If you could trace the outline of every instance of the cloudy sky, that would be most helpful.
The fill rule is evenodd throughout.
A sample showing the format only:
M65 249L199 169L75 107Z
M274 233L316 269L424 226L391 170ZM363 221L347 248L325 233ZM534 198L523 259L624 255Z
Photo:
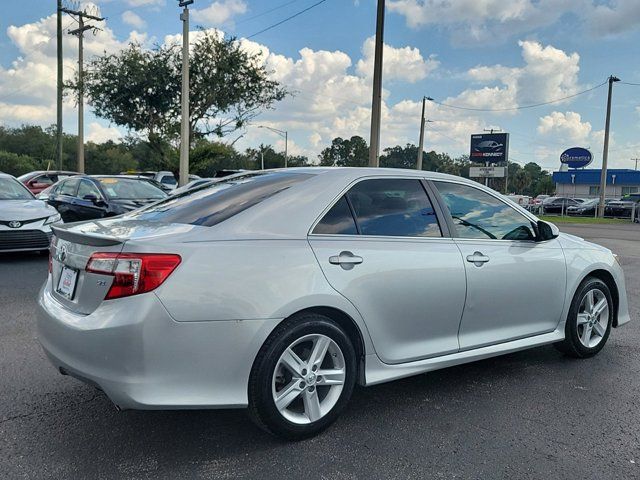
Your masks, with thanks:
M424 148L457 155L468 152L469 136L491 126L511 133L511 159L520 163L535 161L550 169L558 167L561 150L574 145L592 148L596 167L601 163L606 101L606 85L575 97L538 108L522 108L571 96L602 84L611 73L625 81L614 86L610 163L617 168L634 167L629 158L640 157L640 86L627 83L640 84L640 0L387 0L383 84L382 147L417 142L421 100L424 94L447 106L429 103L426 117L430 119ZM375 0L327 0L292 20L263 33L254 34L318 2L314 0L195 0L191 16L193 27L215 28L241 39L247 49L263 51L263 58L272 76L297 94L260 116L254 123L289 131L289 151L314 157L336 136L369 135L375 20ZM14 126L29 122L46 126L55 122L55 0L22 0L19 8L5 9L0 20L0 124ZM180 37L181 24L176 0L102 0L82 4L99 10L107 19L99 33L85 37L86 57L120 49L132 40L150 46ZM85 124L87 140L101 141L122 136L126 131L92 115L89 107ZM241 148L268 142L282 148L284 143L275 133L250 126L236 145ZM77 38L65 34L65 75L71 77L76 67ZM72 101L65 104L65 131L76 132L76 112ZM68 15L63 21L65 30L76 25ZM502 112L479 111L505 108Z

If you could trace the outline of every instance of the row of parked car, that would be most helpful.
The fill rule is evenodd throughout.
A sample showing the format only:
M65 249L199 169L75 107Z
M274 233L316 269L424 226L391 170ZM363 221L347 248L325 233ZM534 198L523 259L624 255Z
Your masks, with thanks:
M51 236L51 225L58 222L73 222L111 217L125 213L165 198L170 195L177 195L240 171L234 170L217 171L213 178L202 178L192 175L188 184L179 188L172 172L125 172L119 175L84 175L69 171L39 171L28 173L17 178L0 172L0 252L47 250Z
M511 200L536 214L556 214L574 216L595 216L599 202L599 198L575 198L544 195L540 195L534 198L522 195L508 195ZM624 197L620 199L605 199L605 216L609 217L626 218L631 218L635 211L636 219L640 210L640 193L635 193Z

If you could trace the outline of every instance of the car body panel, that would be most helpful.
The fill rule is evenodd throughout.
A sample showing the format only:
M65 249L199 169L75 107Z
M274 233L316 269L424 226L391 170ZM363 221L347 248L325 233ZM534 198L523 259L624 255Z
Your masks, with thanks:
M377 353L384 363L399 363L459 351L458 331L466 294L465 270L460 252L451 238L419 238L351 236L331 236L311 235L310 242L318 262L331 286L348 299L365 319ZM347 270L340 265L330 264L329 258L347 250L362 258L363 262ZM389 291L389 285L394 285L393 292Z

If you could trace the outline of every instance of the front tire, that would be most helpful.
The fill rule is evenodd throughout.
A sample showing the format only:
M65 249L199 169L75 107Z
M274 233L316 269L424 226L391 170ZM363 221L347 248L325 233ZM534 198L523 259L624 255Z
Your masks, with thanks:
M256 357L249 380L249 413L256 424L268 432L289 440L298 440L315 435L327 428L335 421L350 399L356 381L357 361L354 347L348 336L338 324L326 316L314 313L304 313L290 318L277 327L264 344Z
M594 277L587 277L579 286L572 301L565 327L565 340L554 345L562 352L576 358L587 358L596 355L605 345L610 333L613 321L614 306L610 290L604 282Z

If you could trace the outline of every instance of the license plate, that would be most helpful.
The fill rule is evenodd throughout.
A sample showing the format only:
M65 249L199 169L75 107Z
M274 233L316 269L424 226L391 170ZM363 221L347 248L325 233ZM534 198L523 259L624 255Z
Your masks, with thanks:
M72 299L74 294L76 285L78 271L67 267L63 267L57 288L57 292L63 296L68 299Z

